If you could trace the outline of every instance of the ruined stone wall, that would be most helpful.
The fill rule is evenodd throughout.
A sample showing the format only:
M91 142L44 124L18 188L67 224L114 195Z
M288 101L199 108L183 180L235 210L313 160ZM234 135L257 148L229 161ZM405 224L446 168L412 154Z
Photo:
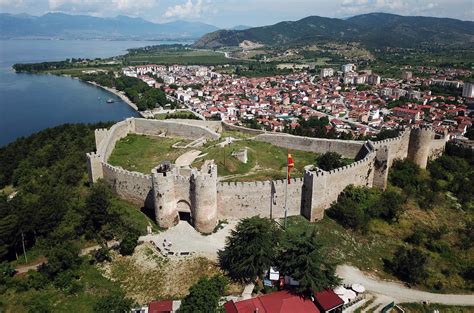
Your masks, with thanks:
M442 139L436 139L431 141L430 149L428 157L429 160L433 160L439 157L443 154L445 149L446 141L443 137Z
M359 154L364 145L363 141L336 140L332 139L316 138L289 135L287 134L267 133L256 136L255 140L266 142L277 146L292 149L314 152L315 153L322 154L328 152L336 152L347 158L351 158L355 159Z
M212 162L206 162L200 171L194 168L191 178L191 205L193 212L193 224L196 229L197 230L202 233L212 233L217 223L218 210L217 203L217 166Z
M274 181L242 182L221 182L217 184L217 203L219 219L232 218L244 218L259 215L262 217L270 217L270 207L272 207L272 217L284 217L285 185L287 180L276 180ZM302 194L303 178L291 179L291 183L288 186L288 216L301 215L301 200ZM271 206L272 196L274 192L273 203Z
M164 121L174 122L186 125L203 127L209 129L214 132L218 133L222 132L222 123L219 121L210 121L202 120L182 119L167 119Z
M265 131L261 130L248 128L235 125L224 122L222 122L222 126L223 130L234 131L238 131L246 134L253 135L257 135L266 133Z
M171 121L167 120L163 121L159 120L143 119L137 118L139 119L134 119L135 123L135 132L141 134L157 136L163 134L170 136L182 137L188 139L194 140L203 137L214 140L218 139L220 136L219 134L209 128L203 126L197 125L192 125L188 122L182 122L185 120L173 120ZM205 123L202 121L196 121L198 122Z
M408 149L408 159L412 161L422 168L426 168L427 163L430 152L432 142L434 139L435 133L429 128L424 127L412 129L410 135L410 139Z
M113 166L104 162L102 165L103 169L103 178L108 185L121 197L138 204L148 207L152 207L152 196L151 192L152 186L152 179L151 175L146 175L141 173L128 171L118 167Z
M309 179L312 179L312 195L311 204L305 202L305 206L311 205L311 216L307 217L312 221L318 220L322 218L326 209L335 201L336 201L340 193L349 185L372 187L374 175L374 165L375 153L371 153L363 159L346 166L328 172L320 170L316 172L307 172L304 174L310 176ZM309 212L309 207L303 207L306 216ZM306 185L304 190L307 190Z
M134 120L135 119L131 118L117 123L113 125L104 137L100 142L100 144L97 148L97 154L101 155L104 161L107 161L114 149L117 142L121 139L126 137L129 133L134 131Z
M393 164L393 160L400 159L404 159L407 157L410 137L410 130L402 132L398 137L393 138L389 138L384 140L372 142L371 143L375 149L385 146L389 149L389 167Z

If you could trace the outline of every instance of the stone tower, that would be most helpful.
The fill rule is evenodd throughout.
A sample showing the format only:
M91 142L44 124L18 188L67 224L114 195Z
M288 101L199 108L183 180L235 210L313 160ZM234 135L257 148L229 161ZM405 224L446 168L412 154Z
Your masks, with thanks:
M155 216L157 222L160 227L167 228L174 226L179 222L179 215L176 207L175 190L175 176L172 170L166 166L161 166L152 170L153 201L154 202Z
M429 127L422 127L418 128L411 129L408 150L408 159L412 161L422 168L426 168L431 146L431 143L435 136L434 131Z
M217 223L217 166L211 161L207 161L202 167L200 171L194 169L191 178L191 203L193 214L194 227L201 233L212 233Z

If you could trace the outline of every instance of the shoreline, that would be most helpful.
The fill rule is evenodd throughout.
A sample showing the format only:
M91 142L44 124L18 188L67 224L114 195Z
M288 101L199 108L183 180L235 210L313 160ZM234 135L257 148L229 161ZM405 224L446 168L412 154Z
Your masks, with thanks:
M138 110L138 108L126 95L122 94L119 90L112 88L103 86L95 82L91 81L84 81L87 83L92 85L103 89L117 96L124 102L136 111L141 117L145 117L143 113L142 112Z

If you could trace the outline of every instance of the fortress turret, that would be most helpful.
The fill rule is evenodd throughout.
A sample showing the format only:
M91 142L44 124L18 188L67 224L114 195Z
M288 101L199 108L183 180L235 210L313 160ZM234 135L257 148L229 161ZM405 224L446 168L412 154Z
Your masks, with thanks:
M169 165L162 165L152 170L152 175L153 197L156 221L160 227L167 228L171 227L177 224L179 220L178 212L176 208L175 189L175 176Z
M194 217L194 227L199 231L203 233L211 233L214 229L217 223L217 166L212 161L204 163L200 171L194 169L191 179L191 199Z
M103 173L102 162L103 158L98 154L94 152L91 152L86 154L87 160L87 165L89 177L89 181L91 184L97 182L98 179L103 178Z
M422 168L426 168L432 142L435 136L434 131L430 127L426 127L422 126L424 127L416 128L411 130L409 143L408 150L408 159L412 161L418 165Z

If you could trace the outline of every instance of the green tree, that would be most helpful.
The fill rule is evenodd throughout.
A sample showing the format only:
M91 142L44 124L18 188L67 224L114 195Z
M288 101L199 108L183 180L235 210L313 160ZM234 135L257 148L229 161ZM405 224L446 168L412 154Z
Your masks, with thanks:
M316 161L318 167L326 171L328 171L341 167L345 165L345 163L343 160L341 155L335 152L326 152L318 157Z
M275 256L275 248L277 244L278 233L272 223L269 219L263 218L257 216L241 220L226 241L225 249L218 252L220 266L227 271L230 277L235 280L249 282L262 275L271 266Z
M132 255L134 252L135 248L137 245L138 236L136 234L132 233L127 233L126 235L121 242L119 248L120 253L125 256L128 255Z
M82 262L81 258L78 255L80 251L78 246L75 242L67 242L51 248L47 255L48 259L48 263L42 266L40 270L46 274L52 279L56 277L60 273L67 270L74 270L78 268Z
M179 310L180 313L208 313L221 312L219 305L219 301L224 294L228 281L223 275L216 275L211 278L205 277L202 278L190 288L189 294L185 297Z
M392 261L388 263L389 267L396 276L405 281L409 283L414 283L414 284L422 282L427 276L426 268L427 257L420 249L416 248L408 249L404 247L399 247L395 253L394 257Z
M127 298L123 292L114 291L103 297L94 305L94 312L101 313L129 313L133 304L133 300Z
M286 243L279 255L277 262L280 272L290 276L300 283L296 288L298 293L305 297L309 297L315 292L328 288L335 287L340 281L335 272L335 266L326 261L327 259L321 251L321 246L317 241L317 237L315 231L311 235L292 233L288 233Z
M86 204L84 212L85 217L84 220L84 226L85 230L92 234L96 234L101 231L103 226L110 222L112 218L111 214L109 213L109 209L111 205L111 192L109 187L102 182L100 182L93 185L91 189L90 193L86 199Z

